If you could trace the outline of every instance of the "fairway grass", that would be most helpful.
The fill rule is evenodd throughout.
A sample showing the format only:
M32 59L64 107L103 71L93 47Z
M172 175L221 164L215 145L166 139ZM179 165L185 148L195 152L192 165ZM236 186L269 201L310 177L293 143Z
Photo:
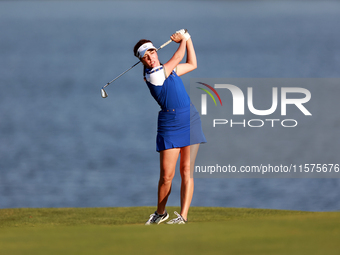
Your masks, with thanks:
M156 208L150 207L130 207L128 208L65 208L33 209L0 209L0 254L145 254L152 254L158 251L162 254L339 254L340 248L340 212L310 212L279 210L231 208L191 207L189 217L189 223L185 225L167 225L167 224L144 226L144 223ZM176 207L168 207L170 218L174 217L173 211L180 209Z

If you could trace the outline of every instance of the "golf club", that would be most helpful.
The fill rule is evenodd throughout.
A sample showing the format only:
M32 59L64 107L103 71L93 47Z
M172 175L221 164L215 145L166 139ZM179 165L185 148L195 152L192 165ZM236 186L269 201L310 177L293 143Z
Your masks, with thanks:
M109 82L104 86L103 86L101 90L101 94L102 98L104 98L108 97L108 95L104 89L105 88L110 84L126 73L140 63L142 61L139 61L136 63L128 69ZM158 48L157 51L161 49L173 41L171 39L165 43Z

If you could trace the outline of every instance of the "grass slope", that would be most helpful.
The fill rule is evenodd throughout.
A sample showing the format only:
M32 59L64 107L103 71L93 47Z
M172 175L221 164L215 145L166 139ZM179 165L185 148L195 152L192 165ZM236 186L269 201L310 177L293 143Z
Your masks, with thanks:
M339 254L340 248L340 212L309 212L278 210L231 208L191 207L189 217L190 223L185 225L168 225L164 224L148 226L142 225L156 208L150 207L135 207L131 208L91 208L27 209L0 209L0 254L136 254L152 254L158 251L163 254ZM169 207L168 212L173 216L173 211L180 209L175 207Z

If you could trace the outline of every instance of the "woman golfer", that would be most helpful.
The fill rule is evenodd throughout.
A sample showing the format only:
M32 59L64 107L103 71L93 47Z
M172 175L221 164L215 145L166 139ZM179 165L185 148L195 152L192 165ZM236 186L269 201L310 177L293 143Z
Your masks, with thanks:
M191 38L187 31L183 29L174 34L170 37L174 42L179 43L179 47L170 60L163 65L159 62L157 51L150 40L141 39L134 47L134 55L140 59L144 66L144 79L148 86L152 95L161 108L158 117L158 125L156 143L156 149L160 154L160 177L158 187L158 197L157 210L150 217L145 225L158 224L168 219L169 215L166 210L166 204L171 191L172 180L175 174L176 163L180 154L181 194L181 210L180 214L176 213L177 217L167 222L169 224L185 224L187 221L187 217L193 194L194 187L193 172L195 159L199 148L199 144L206 142L201 126L200 116L192 103L185 89L180 76L196 69L197 65L196 56ZM184 56L186 51L187 55L186 63L180 63Z

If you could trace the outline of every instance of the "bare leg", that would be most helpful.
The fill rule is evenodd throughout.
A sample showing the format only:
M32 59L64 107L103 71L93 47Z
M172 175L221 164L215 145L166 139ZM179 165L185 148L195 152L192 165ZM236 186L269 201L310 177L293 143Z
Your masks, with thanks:
M197 154L199 148L199 144L196 144L182 148L181 149L180 171L182 180L181 183L181 216L186 220L187 220L187 216L192 199L193 195L194 187L194 181L193 174L195 162Z
M162 215L165 211L165 207L169 196L171 191L171 188L172 180L175 174L176 165L180 150L180 148L173 148L175 149L170 149L164 150L160 152L160 176L158 188L158 198L157 213Z

